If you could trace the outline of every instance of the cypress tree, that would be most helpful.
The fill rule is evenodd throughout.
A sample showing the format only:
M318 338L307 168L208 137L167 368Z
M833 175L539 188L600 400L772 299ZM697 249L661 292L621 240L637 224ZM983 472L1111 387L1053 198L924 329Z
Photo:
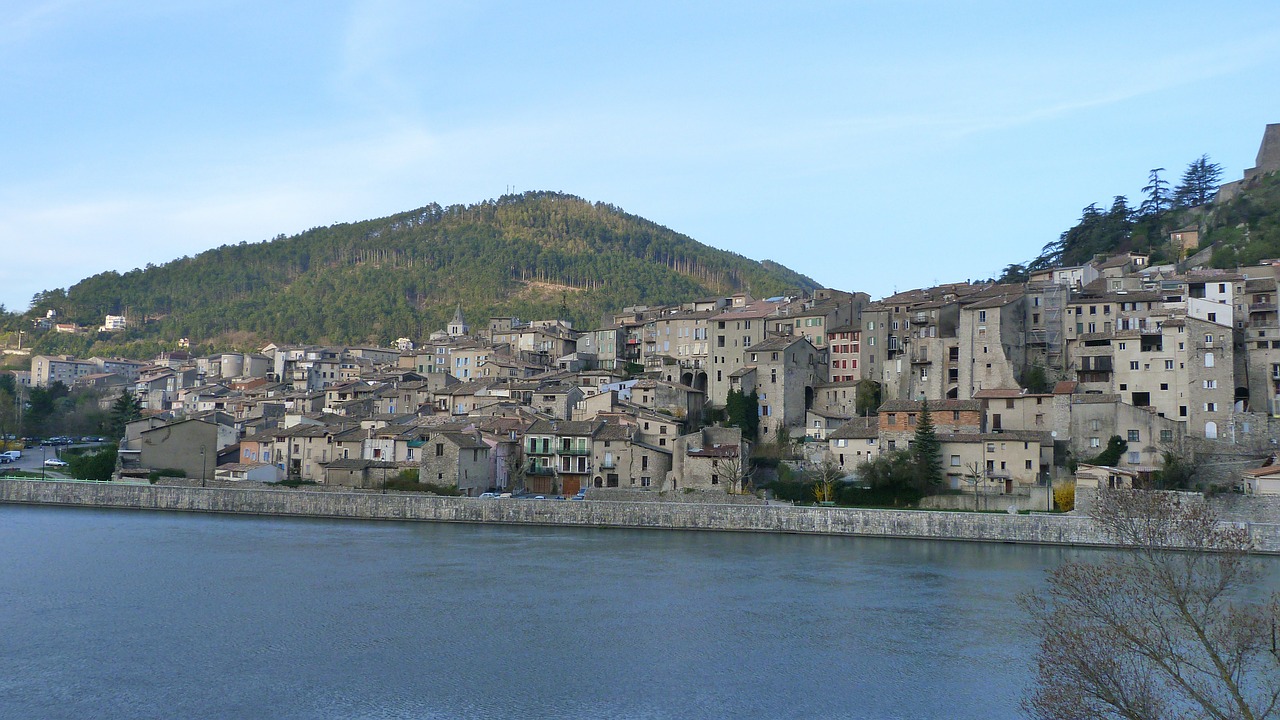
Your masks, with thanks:
M914 463L921 489L925 490L943 484L943 472L940 445L928 406L927 399L922 404L911 449Z

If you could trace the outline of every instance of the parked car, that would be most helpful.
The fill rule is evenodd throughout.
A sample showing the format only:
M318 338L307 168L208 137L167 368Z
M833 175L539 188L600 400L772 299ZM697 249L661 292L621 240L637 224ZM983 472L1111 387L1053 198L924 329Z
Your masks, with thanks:
M22 452L18 450L10 450L0 454L0 458L5 458L3 462L14 462L21 458Z
M68 463L59 459L53 458L49 458L44 461L44 466L49 467L66 467Z
M484 499L495 499L499 497L499 493L487 492L479 494L479 498Z

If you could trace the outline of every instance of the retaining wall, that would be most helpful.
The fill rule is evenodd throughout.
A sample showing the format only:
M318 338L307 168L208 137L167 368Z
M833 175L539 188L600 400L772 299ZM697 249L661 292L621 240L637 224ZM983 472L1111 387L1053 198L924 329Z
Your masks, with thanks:
M700 530L772 532L1067 545L1113 546L1089 518L1066 515L1022 515L810 507L587 501L452 498L409 494L382 494L186 487L7 480L0 482L0 502L136 509L362 519ZM1280 525L1245 522L1262 552L1280 553Z

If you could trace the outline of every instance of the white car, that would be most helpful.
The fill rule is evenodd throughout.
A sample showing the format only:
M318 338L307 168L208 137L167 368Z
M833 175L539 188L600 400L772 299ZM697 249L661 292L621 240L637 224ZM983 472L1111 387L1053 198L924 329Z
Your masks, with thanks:
M54 458L50 458L45 460L43 464L47 467L66 467L68 463L59 459Z

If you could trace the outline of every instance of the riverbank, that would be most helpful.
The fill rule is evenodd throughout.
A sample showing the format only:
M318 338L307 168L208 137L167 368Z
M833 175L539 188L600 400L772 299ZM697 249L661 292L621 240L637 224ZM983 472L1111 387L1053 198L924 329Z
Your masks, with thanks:
M105 508L350 519L647 529L659 529L808 534L1103 547L1115 546L1089 518L1071 515L972 513L939 511L745 505L461 498L395 493L389 494L256 488L211 488L22 480L4 480L0 482L0 503L75 506ZM1260 553L1280 554L1280 524L1239 523L1248 528Z

